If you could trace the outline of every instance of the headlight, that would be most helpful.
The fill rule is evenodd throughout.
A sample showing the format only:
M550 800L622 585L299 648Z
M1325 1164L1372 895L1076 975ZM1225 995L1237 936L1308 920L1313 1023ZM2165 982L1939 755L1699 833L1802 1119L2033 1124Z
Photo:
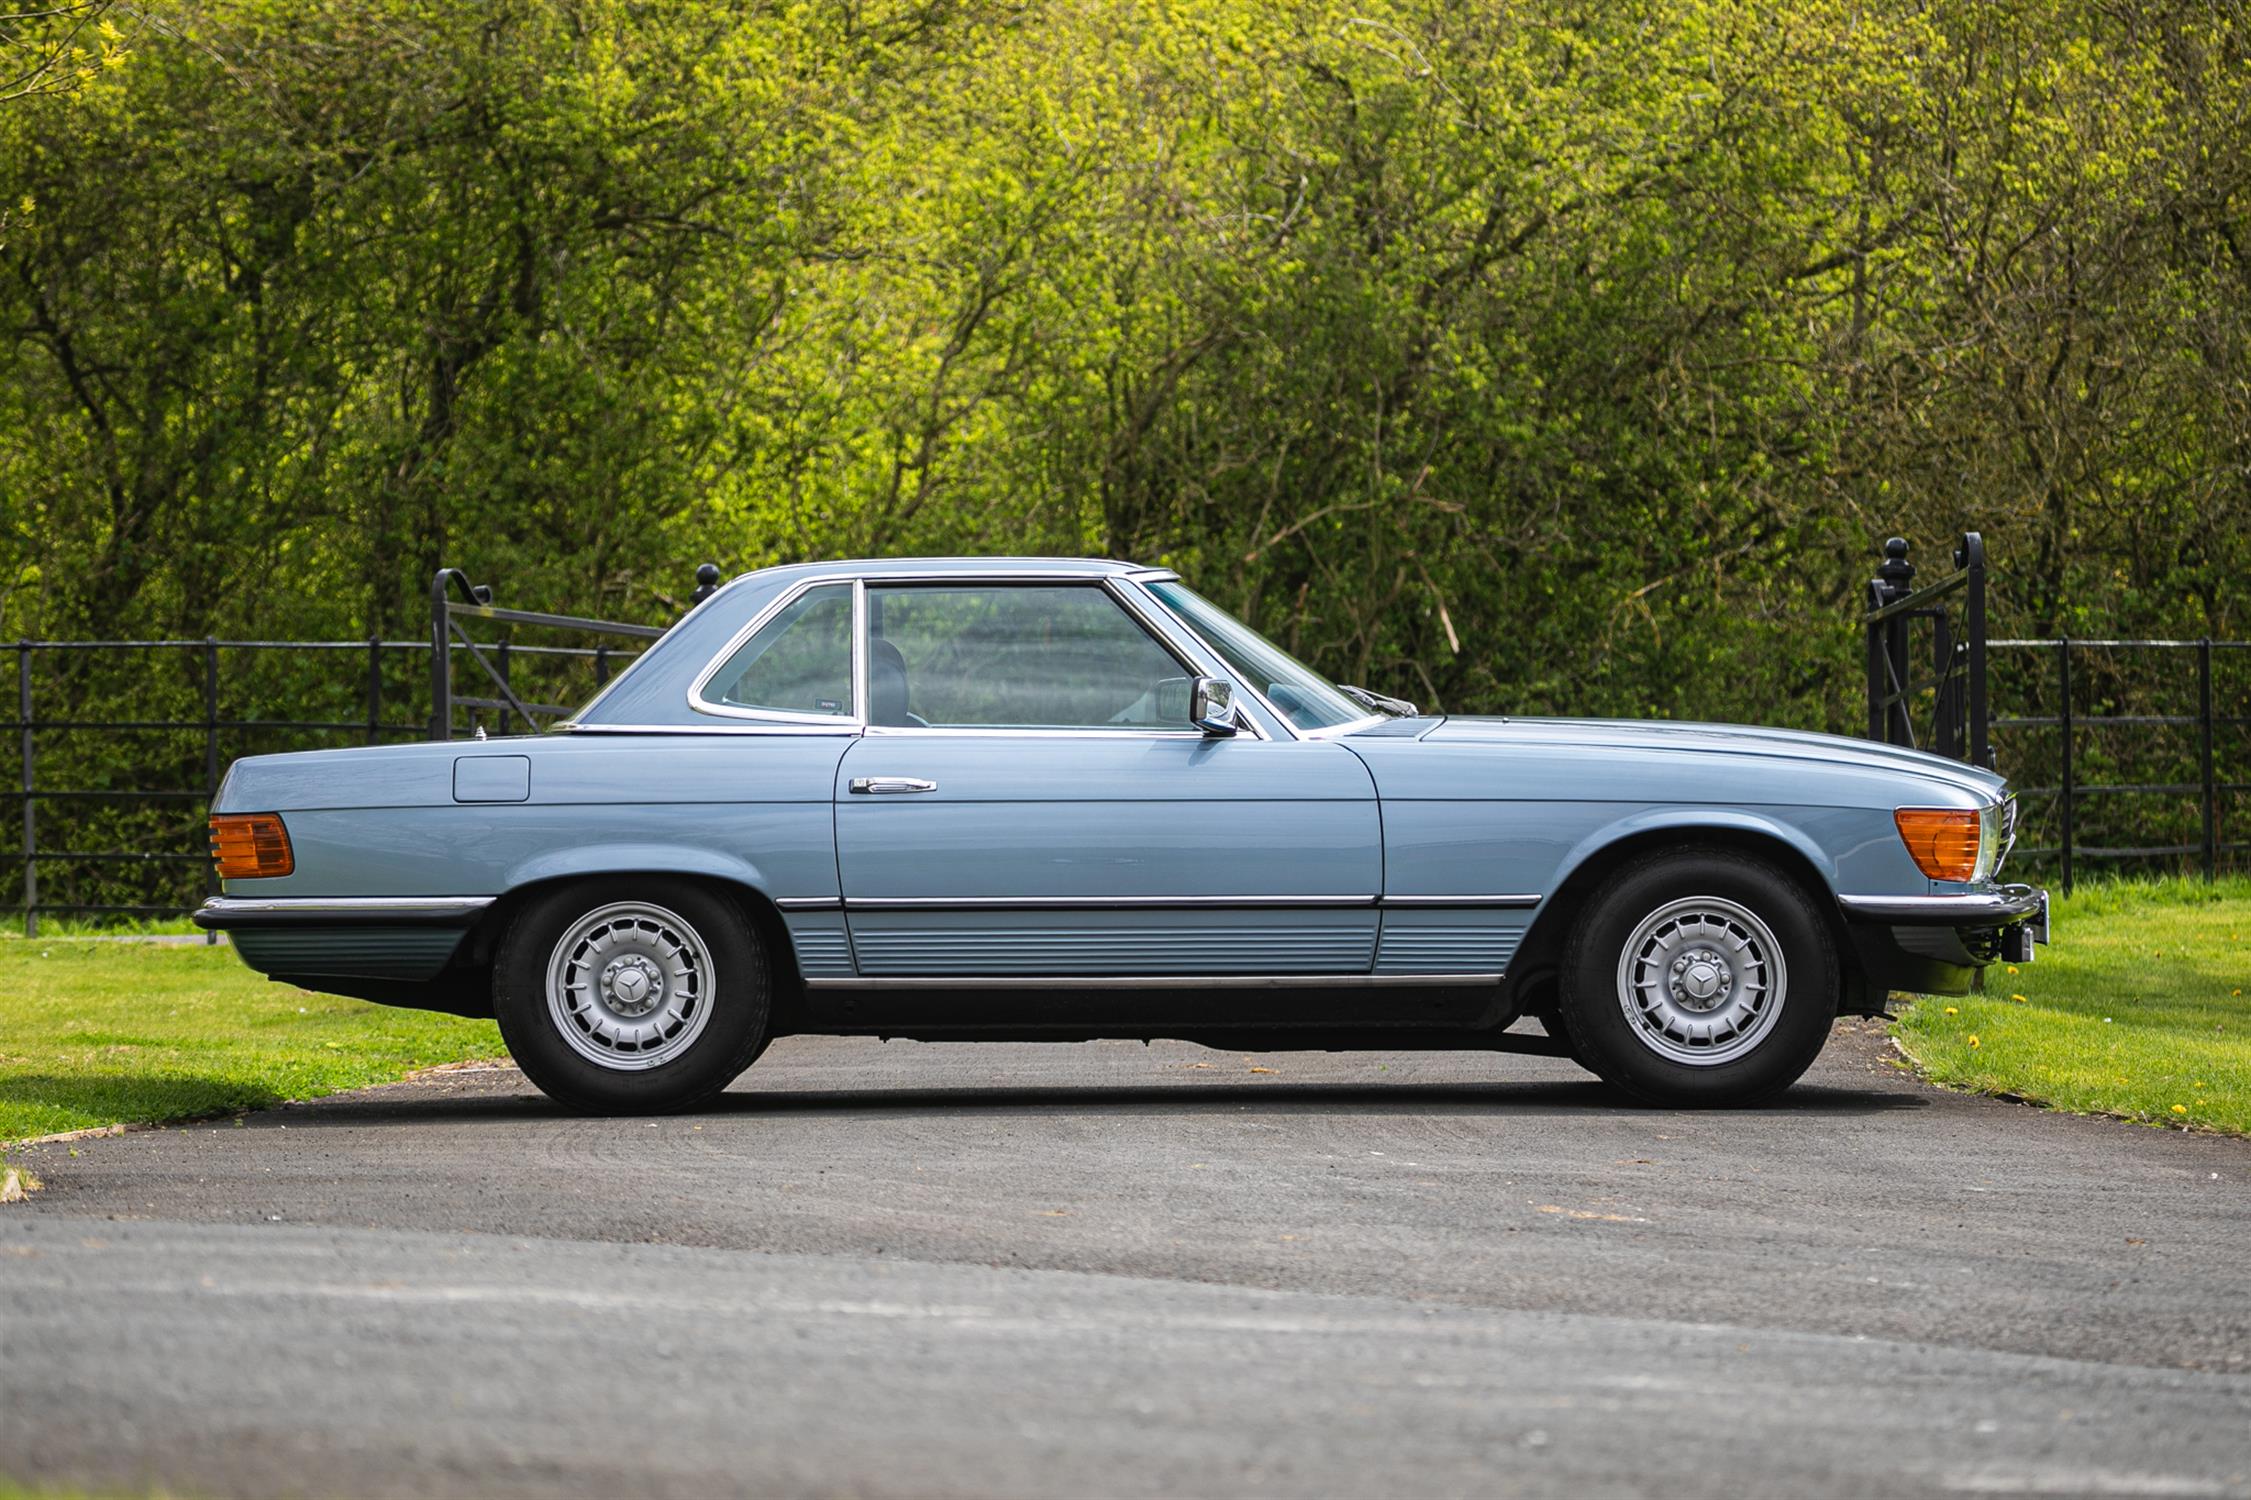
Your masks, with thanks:
M1978 858L1972 880L1985 881L1995 876L2008 850L2014 801L2004 801L1984 808L1980 814L1980 844Z

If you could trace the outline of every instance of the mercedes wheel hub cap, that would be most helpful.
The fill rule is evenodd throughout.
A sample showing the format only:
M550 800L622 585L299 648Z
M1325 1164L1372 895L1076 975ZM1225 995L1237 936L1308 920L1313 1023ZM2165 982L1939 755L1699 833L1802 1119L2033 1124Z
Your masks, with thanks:
M1681 956L1673 965L1672 989L1675 999L1686 1008L1700 1012L1714 1009L1724 1001L1733 987L1733 975L1724 957L1709 949L1699 948Z
M641 955L630 955L611 961L603 971L601 980L604 998L615 1011L622 1015L637 1016L654 1009L663 996L662 977L655 965Z

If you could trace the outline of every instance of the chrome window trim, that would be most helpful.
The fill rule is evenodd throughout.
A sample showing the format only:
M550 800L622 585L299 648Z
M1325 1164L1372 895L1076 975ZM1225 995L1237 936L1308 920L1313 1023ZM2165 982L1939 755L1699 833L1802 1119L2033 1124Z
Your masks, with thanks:
M970 588L1065 584L1098 588L1109 598L1192 678L1207 674L1156 621L1146 615L1113 575L982 574L947 573L930 575L908 574L860 580L862 605L856 636L860 671L865 672L870 643L866 605L868 588L960 583ZM860 732L872 737L910 736L1060 739L1116 738L1201 740L1208 737L1195 728L1024 726L956 726L878 725L864 722ZM1263 727L1238 711L1237 720L1258 740L1268 739ZM855 691L864 706L864 680Z
M938 584L992 587L1062 584L1099 587L1193 677L1216 667L1293 740L1331 739L1384 721L1381 714L1316 731L1301 731L1255 685L1239 680L1223 656L1143 586L1143 582L1178 581L1178 574L1168 569L1141 569L1125 574L1094 574L1044 569L992 572L919 569L880 574L823 572L798 580L748 620L701 668L687 689L687 707L696 714L764 726L749 732L1049 736L1107 735L1140 738L1205 738L1194 729L1025 728L870 725L866 720L869 649L869 586ZM788 606L815 588L849 585L854 589L852 660L853 714L830 716L713 703L703 695L717 673L747 641ZM584 723L585 716L627 675L622 672L573 718L550 727L557 732L706 732L702 726L633 726ZM1254 738L1266 742L1274 737L1259 717L1237 709L1237 723ZM755 574L745 574L725 585L696 609L702 609Z
M858 575L823 574L810 577L787 589L756 614L704 666L688 688L687 705L692 711L710 716L774 724L815 725L851 732L864 726L865 586ZM853 603L850 675L852 679L853 712L845 715L825 715L773 709L762 709L715 702L704 696L714 677L735 653L787 607L816 588L850 586Z
M1140 587L1114 576L1102 580L1103 586L1136 621L1168 650L1193 676L1209 675L1182 646L1178 637L1168 632L1167 625L1178 628L1179 622L1168 612L1158 613L1161 603ZM1291 727L1256 690L1238 681L1226 662L1191 632L1182 632L1203 652L1204 664L1248 692L1285 732L1293 732ZM1236 722L1261 742L1272 739L1263 724L1237 706L1235 713ZM1164 576L1177 581L1177 576L1161 569L1150 572L1164 571ZM1188 730L1199 738L1204 738L1200 731Z
M854 728L863 734L867 726L869 667L868 631L869 611L866 583L864 577L855 577L852 582L854 591L850 651L850 674L854 708Z
M1200 740L1207 737L1195 730L1108 728L965 727L901 725L868 725L863 732L870 737L977 737L1044 738L1078 740L1112 738Z
M647 724L579 723L551 726L552 731L576 734L737 736L742 735L803 735L848 737L860 734L859 726L841 721L816 724L775 723L759 724Z
M1296 741L1318 741L1338 738L1386 721L1387 715L1377 714L1316 730L1302 730L1272 703L1265 693L1254 685L1239 679L1225 657L1217 652L1199 633L1158 597L1142 586L1139 575L1134 575L1135 586L1153 609L1160 610L1173 627L1197 645L1209 659L1225 669L1227 675ZM1151 578L1146 581L1180 581L1176 574L1166 578Z
M1215 975L1207 973L1185 973L1174 975L1090 976L963 975L875 976L805 978L801 983L811 989L849 991L957 989L1031 990L1278 989L1311 988L1447 988L1500 983L1502 971L1398 974L1343 973Z

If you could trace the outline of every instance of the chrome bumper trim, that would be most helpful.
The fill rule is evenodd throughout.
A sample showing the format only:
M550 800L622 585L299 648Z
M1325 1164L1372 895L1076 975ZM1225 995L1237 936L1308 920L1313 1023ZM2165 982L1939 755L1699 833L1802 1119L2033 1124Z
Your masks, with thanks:
M2010 886L1997 891L1934 895L1867 896L1843 895L1837 899L1845 915L1851 919L1914 926L1978 927L2004 925L2042 916L2043 920L2047 902L2045 891L2028 886Z
M1112 976L959 976L945 975L809 978L803 981L808 990L927 990L931 989L1068 990L1248 989L1281 990L1300 988L1406 988L1474 986L1500 983L1501 972L1448 974L1203 974Z
M190 917L197 926L210 930L301 925L365 925L369 924L451 926L465 925L495 903L494 896L249 898L220 896L208 898Z

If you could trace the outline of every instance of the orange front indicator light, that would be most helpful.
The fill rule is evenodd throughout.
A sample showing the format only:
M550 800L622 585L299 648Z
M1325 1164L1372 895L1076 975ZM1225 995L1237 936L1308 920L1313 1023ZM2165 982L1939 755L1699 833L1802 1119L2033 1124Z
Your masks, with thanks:
M1976 810L1902 808L1895 811L1896 826L1914 862L1927 878L1964 883L1975 878L1980 860L1982 827L1980 814Z
M209 820L211 853L218 875L224 879L266 878L290 875L295 867L287 829L278 814L214 814Z

